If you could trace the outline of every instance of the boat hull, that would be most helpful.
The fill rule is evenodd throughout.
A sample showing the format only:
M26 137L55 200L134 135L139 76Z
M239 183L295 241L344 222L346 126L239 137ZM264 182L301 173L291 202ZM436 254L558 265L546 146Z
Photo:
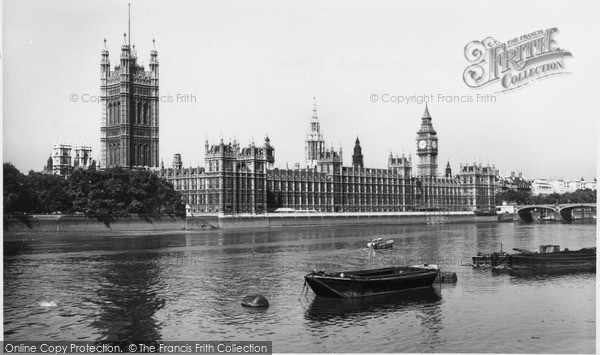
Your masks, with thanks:
M564 251L563 252L549 253L513 254L510 258L510 266L515 269L560 269L595 270L596 266L596 252Z
M392 269L383 269L373 270L373 275L342 276L329 276L312 273L305 276L305 280L314 292L319 296L331 298L353 298L389 294L410 289L414 289L431 286L440 270L435 270L408 268L394 268ZM352 274L352 271L347 273L340 273L337 275ZM379 276L375 272L380 272Z

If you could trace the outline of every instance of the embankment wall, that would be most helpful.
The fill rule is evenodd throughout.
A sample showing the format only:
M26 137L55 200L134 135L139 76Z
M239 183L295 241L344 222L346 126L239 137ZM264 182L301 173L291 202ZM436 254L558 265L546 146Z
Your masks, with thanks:
M386 224L390 225L431 224L462 223L489 222L497 221L497 216L476 216L471 212L462 212L439 214L412 212L403 212L401 213L311 213L285 214L245 215L225 216L218 216L216 227L225 229L250 228L289 227L314 226L359 225L369 225ZM188 224L187 229L194 229L201 223L195 222L197 217L187 217Z
M28 215L26 216L4 216L3 232L67 232L90 231L138 231L171 230L184 230L186 226L185 219L166 216L151 216L137 215L121 216L110 218L91 218L81 215Z
M282 227L364 225L372 225L383 224L394 225L464 223L489 222L498 220L496 216L477 216L469 212L458 212L450 214L437 214L413 212L397 213L325 213L240 215L232 216L215 214L190 216L184 219L166 216L131 215L107 218L91 218L81 215L46 215L4 216L4 232L68 232L113 231L201 230L205 230L218 228L227 229L240 229Z

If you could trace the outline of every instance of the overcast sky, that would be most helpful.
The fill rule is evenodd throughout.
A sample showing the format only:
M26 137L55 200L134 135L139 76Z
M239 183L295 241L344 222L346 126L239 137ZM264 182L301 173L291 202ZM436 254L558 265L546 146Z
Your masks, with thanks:
M345 165L350 165L355 136L360 137L366 167L386 167L389 153L413 155L413 167L416 171L416 135L424 109L424 104L381 102L384 96L434 95L428 107L438 134L440 171L448 160L456 171L460 163L493 163L502 174L519 171L528 178L594 179L597 166L597 119L599 115L598 20L600 14L594 1L547 1L541 2L505 1L485 9L480 2L459 1L131 1L131 35L141 62L147 65L154 37L160 65L160 94L164 101L160 105L160 156L169 167L174 153L181 153L185 167L203 164L205 136L214 144L223 136L226 142L236 136L244 146L252 140L261 145L267 133L276 149L276 167L304 161L304 143L316 95L318 115L327 146L343 147ZM112 68L117 61L127 23L127 1L40 1L4 0L3 19L3 157L23 172L42 169L55 141L90 142L97 160L100 152L100 104L87 101L100 94L100 54L106 37ZM555 44L573 53L564 59L566 74L547 77L517 90L495 94L496 102L440 102L438 95L472 97L501 91L499 83L479 89L470 88L463 82L463 72L470 63L464 58L464 48L469 42L492 37L501 43L530 32L556 27ZM190 95L188 102L177 102L177 95Z

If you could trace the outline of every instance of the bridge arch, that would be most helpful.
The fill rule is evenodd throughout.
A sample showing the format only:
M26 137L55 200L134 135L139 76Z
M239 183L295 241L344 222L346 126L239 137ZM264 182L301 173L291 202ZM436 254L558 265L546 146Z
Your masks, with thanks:
M533 217L531 213L533 210L538 209L549 210L547 211L557 212L557 211L553 205L530 205L528 206L524 206L517 209L517 213L520 219L526 222L531 222L533 221Z
M573 219L572 216L572 212L574 209L585 208L596 208L596 204L592 203L585 203L581 204L575 204L559 207L558 211L560 214L563 220L568 223L572 223Z

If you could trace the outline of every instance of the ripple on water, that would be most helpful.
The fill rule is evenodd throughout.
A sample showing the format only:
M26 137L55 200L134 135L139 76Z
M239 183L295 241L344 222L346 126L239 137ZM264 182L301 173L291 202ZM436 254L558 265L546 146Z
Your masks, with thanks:
M418 226L367 226L255 230L251 231L220 231L170 235L84 236L52 236L11 244L5 249L4 270L4 337L11 340L46 340L67 339L90 340L142 340L239 339L272 340L277 352L593 352L595 344L595 274L536 275L528 276L501 274L465 266L478 251L488 252L515 247L534 250L541 244L556 244L573 249L595 245L595 226L567 226L479 224L474 225ZM421 263L439 263L444 270L457 272L459 279L456 285L443 284L429 290L410 291L390 296L348 301L322 299L302 287L304 275L313 269L339 271ZM247 309L239 304L247 294L263 294L271 305L266 309ZM395 240L395 249L375 252L364 247L367 240L376 237ZM39 302L55 300L56 307L40 307Z

